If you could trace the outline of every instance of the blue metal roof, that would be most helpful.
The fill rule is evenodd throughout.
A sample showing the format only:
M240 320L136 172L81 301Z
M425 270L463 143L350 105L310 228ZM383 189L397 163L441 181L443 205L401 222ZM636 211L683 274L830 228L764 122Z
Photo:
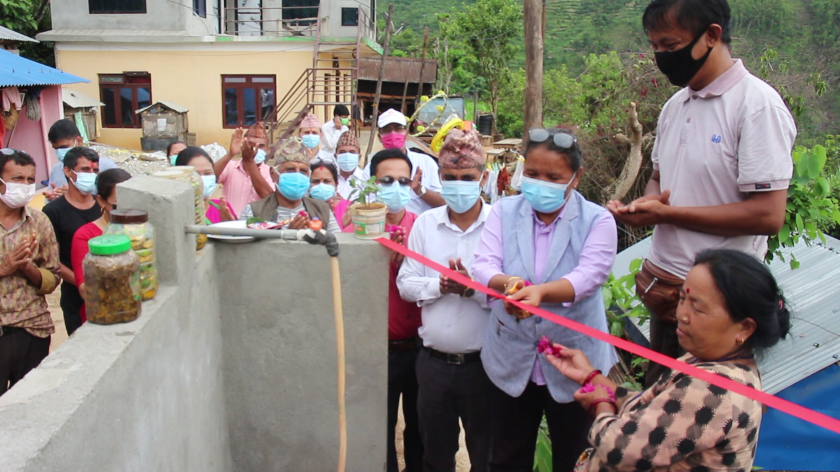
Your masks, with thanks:
M91 82L89 80L70 74L61 71L22 57L4 50L0 49L0 87L47 85L58 85L84 82L85 83Z
M793 249L785 249L786 259L793 253L801 264L799 269L791 270L789 264L775 258L769 267L793 309L791 321L792 327L787 337L757 359L762 379L762 389L767 393L776 394L819 371L840 361L840 241L826 235L826 244L814 243L809 246L802 240ZM651 238L647 238L619 253L616 258L613 272L617 278L629 273L629 264L635 259L644 258L650 250ZM649 337L649 323L637 327L645 337Z

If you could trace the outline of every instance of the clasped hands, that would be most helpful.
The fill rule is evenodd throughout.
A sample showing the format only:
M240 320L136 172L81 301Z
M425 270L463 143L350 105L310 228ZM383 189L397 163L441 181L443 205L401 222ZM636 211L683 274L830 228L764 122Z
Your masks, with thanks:
M612 200L607 203L607 208L617 221L632 227L638 227L651 226L663 223L665 216L671 207L670 202L670 190L664 190L661 194L644 196L626 205L617 200Z
M23 237L22 239L14 249L5 255L0 263L0 277L5 277L10 276L19 270L23 270L32 262L32 258L37 248L38 244L37 239L35 234L31 234Z

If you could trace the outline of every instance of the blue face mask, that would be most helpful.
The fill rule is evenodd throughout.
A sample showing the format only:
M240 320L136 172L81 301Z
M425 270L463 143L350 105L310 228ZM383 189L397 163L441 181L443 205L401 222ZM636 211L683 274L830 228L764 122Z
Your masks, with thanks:
M387 206L390 213L397 213L403 209L408 204L411 199L411 190L409 185L403 186L396 181L388 185L382 184L378 184L377 200Z
M534 210L541 213L551 213L562 207L566 203L565 196L569 184L558 184L535 179L527 177L522 177L521 184L521 189L522 193ZM576 174L575 172L569 182L574 180Z
M266 157L266 151L262 149L258 149L255 155L255 156L254 160L256 164L261 164L265 161Z
M310 196L315 199L325 201L329 200L335 196L336 190L334 186L324 183L320 183L310 188Z
M74 171L72 171L76 176L76 182L69 179L73 184L82 194L86 195L91 194L95 190L95 186L97 174L90 172L82 172L78 173Z
M454 212L459 214L464 213L471 209L476 203L480 195L480 181L441 181L442 189L441 195L447 204Z
M351 172L355 170L358 166L360 155L353 153L342 153L337 155L337 163L341 171L346 172Z
M210 197L214 191L217 184L215 175L202 175L201 177L203 182L204 194L205 199Z
M288 172L280 174L278 184L278 188L281 194L286 198L293 201L301 199L310 187L310 178L307 176L299 172Z
M169 158L172 166L175 166L178 155L177 154L175 155L170 155Z
M308 149L313 149L319 146L320 142L320 136L316 134L302 135L302 141L305 147L310 148Z
M56 154L59 162L63 162L64 159L67 153L72 148L62 148L58 149L55 149Z

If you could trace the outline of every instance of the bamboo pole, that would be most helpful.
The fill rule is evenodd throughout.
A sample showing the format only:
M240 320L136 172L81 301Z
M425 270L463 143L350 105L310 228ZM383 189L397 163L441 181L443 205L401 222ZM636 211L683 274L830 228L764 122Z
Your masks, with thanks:
M386 32L383 46L383 50L379 74L377 82L375 96L373 106L371 132L365 157L367 162L373 146L373 142L378 131L379 102L381 97L382 84L386 66L386 61L391 34L390 24L392 20L393 8L393 4L389 4L389 7L385 23Z
M542 95L543 73L543 55L544 51L543 36L543 17L542 13L543 7L542 0L524 0L524 13L526 76L524 114L523 150L527 143L529 129L542 126Z

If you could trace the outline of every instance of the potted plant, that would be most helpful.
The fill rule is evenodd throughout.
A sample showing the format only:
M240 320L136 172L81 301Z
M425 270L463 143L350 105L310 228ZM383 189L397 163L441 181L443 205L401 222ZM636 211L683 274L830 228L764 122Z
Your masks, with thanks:
M369 180L360 184L356 179L352 183L355 188L350 198L351 201L355 201L348 209L354 228L354 235L360 239L376 239L383 236L385 232L385 222L387 211L387 206L381 202L373 201L369 202L369 196L376 193L378 189L375 176L371 176Z

